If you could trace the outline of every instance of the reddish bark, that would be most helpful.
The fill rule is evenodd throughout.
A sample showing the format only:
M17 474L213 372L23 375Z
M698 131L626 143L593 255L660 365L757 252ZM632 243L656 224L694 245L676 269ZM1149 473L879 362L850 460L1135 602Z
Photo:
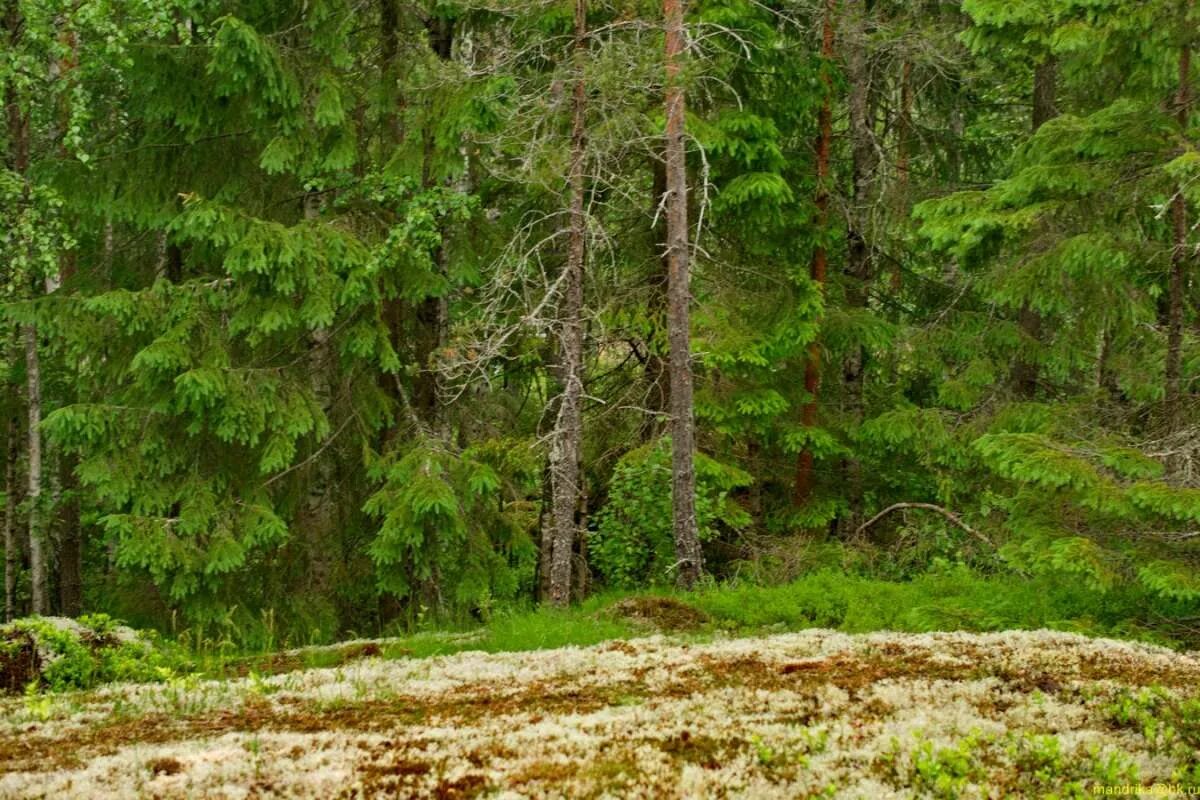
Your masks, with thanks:
M817 191L816 198L818 239L813 251L810 267L810 277L823 290L827 273L827 252L824 242L824 233L828 222L830 153L832 144L832 80L828 70L834 55L834 0L827 0L824 14L821 55L827 63L822 75L825 95L819 114L816 154ZM820 383L820 344L815 340L810 344L805 370L804 386L808 397L802 408L801 421L805 428L811 429L816 426ZM794 492L794 504L798 506L805 502L811 494L813 478L814 455L810 447L806 445L797 458Z

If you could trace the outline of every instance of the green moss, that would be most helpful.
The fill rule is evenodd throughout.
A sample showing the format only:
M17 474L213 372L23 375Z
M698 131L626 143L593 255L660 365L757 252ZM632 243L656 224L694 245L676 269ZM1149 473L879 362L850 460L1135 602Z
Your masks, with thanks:
M1200 697L1179 698L1161 687L1149 687L1134 691L1124 688L1105 709L1109 721L1118 727L1136 732L1149 742L1153 751L1173 757L1177 763L1172 779L1189 788L1200 787Z
M89 615L76 619L31 617L17 620L0 627L0 689L10 692L25 691L62 691L87 688L112 681L162 681L186 666L180 653L163 645L154 634L132 631L106 615Z

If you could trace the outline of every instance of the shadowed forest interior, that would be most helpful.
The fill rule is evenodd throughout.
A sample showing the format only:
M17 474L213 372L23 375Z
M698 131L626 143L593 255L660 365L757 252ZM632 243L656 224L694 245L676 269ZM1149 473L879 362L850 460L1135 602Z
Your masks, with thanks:
M1200 14L1191 0L466 0L0 0L0 266L0 443L4 457L5 618L104 612L138 626L253 649L493 622L540 605L560 607L618 594L695 592L707 613L742 624L985 629L1053 626L1195 647L1200 640L1200 281L1196 281L1200 191L1195 60ZM765 587L786 586L792 611L772 618ZM919 616L888 616L888 598Z

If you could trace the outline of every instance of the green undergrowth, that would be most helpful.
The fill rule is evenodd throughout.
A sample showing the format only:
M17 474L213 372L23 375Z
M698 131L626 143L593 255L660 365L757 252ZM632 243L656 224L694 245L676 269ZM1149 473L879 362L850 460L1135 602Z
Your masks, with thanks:
M45 689L84 688L105 680L152 680L168 672L192 669L210 677L253 676L340 665L362 657L424 658L466 651L511 652L582 646L661 633L702 641L723 636L748 636L820 628L856 633L884 630L907 632L954 631L991 631L1046 628L1157 643L1177 648L1195 647L1197 643L1173 636L1170 629L1147 624L1164 610L1151 608L1140 593L1097 592L1087 586L1048 578L980 573L962 565L940 564L907 582L850 574L831 569L815 571L787 584L771 586L742 582L711 583L687 594L670 590L600 593L566 609L527 606L496 609L483 625L428 625L419 630L375 639L282 651L256 651L222 642L220 646L180 647L183 655L164 655L162 648L123 649L95 658L74 645L64 677L42 678Z
M540 608L499 612L485 625L468 630L423 632L391 640L382 650L388 657L424 657L468 650L499 652L591 645L605 640L627 638L662 632L704 639L720 635L754 635L825 627L851 633L885 630L908 632L953 631L992 631L1047 628L1090 635L1145 641L1178 648L1193 645L1142 621L1147 611L1146 599L1136 593L1098 593L1085 586L1052 579L1004 575L985 576L960 566L943 566L908 581L890 581L829 571L814 572L786 585L770 586L736 583L710 585L688 594L667 591L601 594L567 610Z
M921 632L949 630L984 631L1048 628L1099 636L1139 639L1177 646L1183 645L1164 632L1138 622L1147 612L1146 598L1135 592L1100 593L1084 585L1049 577L1028 578L1010 574L982 575L962 566L942 565L908 581L893 581L845 574L830 570L819 571L782 586L722 585L695 593L687 600L710 616L719 629L746 632L765 629L795 630L814 627L830 628L852 633L886 630Z
M54 617L34 617L18 619L0 626L0 693L31 693L87 689L101 684L120 681L152 682L165 680L191 669L191 664L180 649L163 642L152 632L135 631L102 614L93 614L74 619Z

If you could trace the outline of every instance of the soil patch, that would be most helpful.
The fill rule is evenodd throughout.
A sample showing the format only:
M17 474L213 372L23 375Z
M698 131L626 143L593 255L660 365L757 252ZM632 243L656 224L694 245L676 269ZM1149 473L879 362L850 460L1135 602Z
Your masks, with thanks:
M707 624L711 620L705 612L671 597L632 597L616 602L606 610L611 617L628 621L642 627L650 628L666 632L679 632L695 630Z

